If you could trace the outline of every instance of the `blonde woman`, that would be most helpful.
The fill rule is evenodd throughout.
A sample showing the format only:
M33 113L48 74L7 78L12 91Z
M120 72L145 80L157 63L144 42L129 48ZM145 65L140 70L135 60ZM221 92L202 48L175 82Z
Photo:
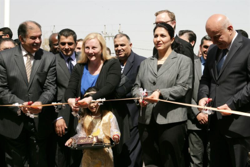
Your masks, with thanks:
M115 58L114 58L107 54L106 44L104 38L98 33L92 33L87 35L83 41L82 54L80 59L77 64L74 68L72 72L68 87L65 93L65 97L71 107L73 111L78 111L80 107L86 108L91 101L91 100L95 100L101 98L110 98L112 95L115 89L118 85L120 81L120 73L121 69L119 61ZM83 98L83 95L88 88L94 86L100 90L97 93L87 98ZM76 100L74 99L79 97L80 98L79 102L80 106L75 104Z

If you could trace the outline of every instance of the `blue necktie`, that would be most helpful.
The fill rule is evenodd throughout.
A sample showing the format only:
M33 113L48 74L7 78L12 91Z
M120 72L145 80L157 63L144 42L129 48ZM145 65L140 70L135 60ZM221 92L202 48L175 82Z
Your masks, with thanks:
M217 66L217 71L219 75L221 69L222 69L224 62L226 58L225 54L226 55L228 51L228 49L223 49L223 50L218 63Z
M74 66L73 66L72 62L72 58L70 56L67 60L68 64L68 68L70 73L72 72Z

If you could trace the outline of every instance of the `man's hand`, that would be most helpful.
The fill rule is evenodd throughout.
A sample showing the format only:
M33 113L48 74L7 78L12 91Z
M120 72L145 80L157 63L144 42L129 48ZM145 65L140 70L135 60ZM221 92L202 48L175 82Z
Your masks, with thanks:
M39 114L42 110L42 105L41 107L42 103L39 101L35 102L31 105L32 106L27 109L29 110L31 114Z
M199 106L205 106L207 104L208 98L206 97L207 98L202 98L199 102ZM202 108L198 108L199 111L202 111L204 109Z
M65 135L65 130L67 127L64 119L63 118L58 120L55 122L55 130L58 136L63 137L61 136Z
M25 107L21 107L22 112L26 114L29 112L27 107L25 106L28 106L28 102L24 102L22 105Z
M227 110L231 111L231 109L227 106L229 105L225 104L216 108L219 110ZM224 112L219 112L223 115L221 116L228 116L232 114L230 113L229 113L225 111L226 112L222 111Z
M202 124L207 124L208 122L208 115L204 113L199 113L196 117L199 123Z

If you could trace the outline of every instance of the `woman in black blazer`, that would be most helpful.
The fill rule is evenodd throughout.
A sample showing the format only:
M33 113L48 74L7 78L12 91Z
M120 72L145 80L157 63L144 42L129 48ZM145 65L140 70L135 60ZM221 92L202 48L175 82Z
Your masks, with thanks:
M75 98L80 97L79 103L81 104L81 107L87 107L91 100L95 100L101 98L111 98L112 95L115 89L118 85L120 81L121 73L120 74L121 69L119 61L115 58L110 56L107 54L106 45L104 38L98 33L92 33L87 35L83 41L82 53L77 65L74 68L72 72L68 87L65 93L65 100L67 100L71 107L73 111L77 111L80 109L75 104ZM83 98L84 91L88 89L88 87L93 87L91 86L95 86L99 91L91 97Z

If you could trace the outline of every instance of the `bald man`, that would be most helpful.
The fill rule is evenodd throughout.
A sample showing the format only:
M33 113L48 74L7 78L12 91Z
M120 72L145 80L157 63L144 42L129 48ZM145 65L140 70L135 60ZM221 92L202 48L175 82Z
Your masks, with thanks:
M55 54L59 53L58 40L58 33L52 33L49 38L49 39L50 53L51 51L54 55Z
M206 30L212 41L216 45L212 45L208 53L207 59L203 75L200 82L200 86L198 95L199 105L204 106L206 103L208 98L213 98L212 106L225 110L237 110L243 112L250 112L250 48L250 40L237 33L234 29L228 18L226 16L219 14L214 14L206 21ZM210 122L211 134L210 138L211 146L211 167L244 167L249 166L249 158L248 154L250 150L250 119L249 117L234 115L224 112L216 112L210 116Z

